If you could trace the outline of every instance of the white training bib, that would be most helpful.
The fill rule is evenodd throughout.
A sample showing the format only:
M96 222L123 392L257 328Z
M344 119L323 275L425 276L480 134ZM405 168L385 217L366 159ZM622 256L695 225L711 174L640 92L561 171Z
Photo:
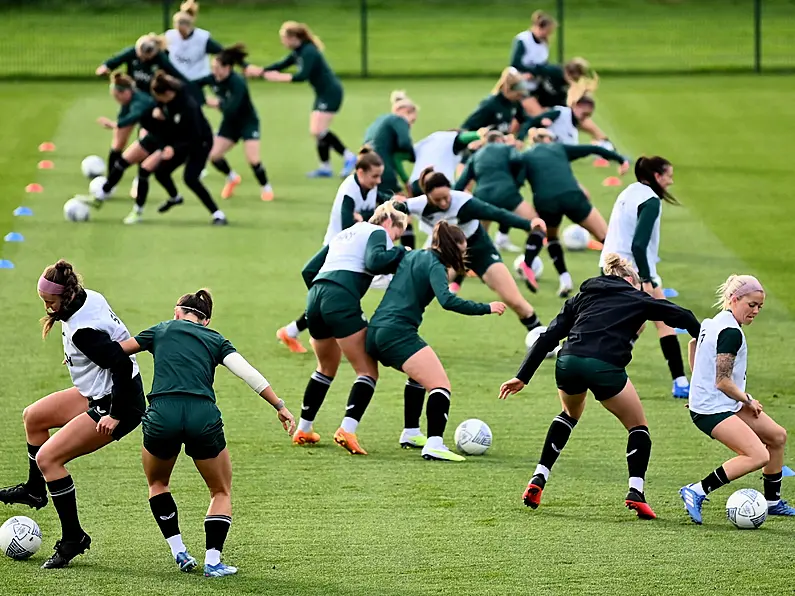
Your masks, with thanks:
M453 152L455 140L459 133L455 131L439 131L431 134L418 142L414 146L415 160L413 169L409 178L409 183L418 180L422 171L429 166L433 166L435 170L444 174L452 183L455 179L456 170L461 161L461 157Z
M324 264L318 274L341 270L359 273L367 273L365 265L365 259L367 244L371 234L381 230L386 238L387 249L393 248L393 242L383 227L366 222L361 222L337 234L328 245L329 249Z
M406 204L411 214L420 217L421 222L428 226L432 229L440 221L445 221L460 228L468 239L477 231L479 224L479 220L471 220L463 223L459 223L458 216L459 211L463 205L467 203L473 196L463 191L451 190L451 200L449 208L445 211L436 211L427 214L423 214L429 202L427 196L423 195L406 200Z
M636 182L631 184L619 194L612 210L609 221L608 229L600 259L600 267L604 267L606 255L610 253L615 253L634 264L634 257L632 253L632 244L638 220L638 206L650 199L660 200L650 187L640 182ZM661 218L657 217L647 249L647 259L652 279L657 276L656 265L659 261L660 227Z
M172 29L166 31L165 35L170 60L178 71L189 81L194 81L207 76L211 73L209 57L206 50L207 43L210 38L210 34L207 30L196 28L188 38L184 39L178 30Z
M716 387L717 345L719 334L725 329L731 328L739 330L742 335L742 344L736 356L732 373L732 380L741 391L745 391L747 366L747 344L742 329L730 311L723 311L711 319L705 319L702 323L697 345L693 371L690 385L689 406L690 411L701 414L712 414L726 412L735 412L741 409L742 404L727 396Z
M338 189L331 211L327 230L324 238L323 245L328 245L334 237L342 231L342 208L345 196L351 197L354 201L354 213L361 213L363 210L374 211L377 205L377 200L378 192L376 187L363 194L363 190L357 181L354 173L345 179Z
M526 30L516 35L514 39L522 42L525 51L521 58L522 65L529 68L534 65L547 63L549 58L549 47L547 43L543 42L537 42L529 30ZM536 89L538 85L536 81L531 79L530 81L525 81L524 84L527 90L532 91Z
M579 144L579 132L574 123L574 118L571 108L566 106L557 106L552 109L560 114L547 129L555 134L557 142L574 145Z
M77 349L72 340L74 333L80 329L92 329L107 333L112 341L120 342L130 338L130 333L122 321L116 316L103 296L93 290L85 290L87 295L84 305L66 321L61 322L64 353L73 384L85 398L96 399L110 394L113 387L110 370L102 369ZM139 370L135 357L131 356L133 367L132 378L139 374Z

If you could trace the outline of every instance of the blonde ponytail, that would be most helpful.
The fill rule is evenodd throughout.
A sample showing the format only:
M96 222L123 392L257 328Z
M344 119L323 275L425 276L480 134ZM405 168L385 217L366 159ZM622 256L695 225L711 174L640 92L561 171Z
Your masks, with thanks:
M419 109L416 103L410 98L408 96L404 90L393 90L390 95L390 102L392 106L392 113L405 109L411 111L415 111Z
M492 95L496 95L500 93L504 93L508 91L513 90L516 86L524 83L521 73L514 67L510 66L503 70L499 79L492 91Z
M605 256L605 261L602 268L605 275L611 275L626 278L630 278L633 280L633 284L639 286L640 282L639 276L628 260L624 259L615 253L610 253Z
M758 279L750 275L740 275L732 274L717 289L716 294L718 299L714 306L720 310L725 310L730 309L732 298L740 298L748 294L755 292L760 292L764 293L764 289Z
M379 225L390 219L394 226L399 228L405 231L408 221L408 215L396 207L397 202L393 200L389 200L377 207L372 217L368 220L370 224Z
M593 70L588 61L583 58L578 57L568 61L564 67L564 73L569 83L569 90L567 96L567 105L571 107L577 103L584 97L593 95L599 87L599 78L597 73Z
M193 28L199 9L199 3L195 0L185 0L180 6L180 10L173 15L173 24L175 28L181 23L189 24Z

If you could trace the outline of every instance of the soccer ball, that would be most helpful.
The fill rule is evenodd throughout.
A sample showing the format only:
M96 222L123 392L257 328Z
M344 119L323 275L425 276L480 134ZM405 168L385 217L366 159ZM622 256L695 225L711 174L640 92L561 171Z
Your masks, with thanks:
M102 190L103 187L107 181L107 178L104 176L97 176L90 181L89 188L89 192L92 196L102 200L111 197L115 189L115 188L110 190L110 192L105 195Z
M468 419L461 423L457 428L454 435L455 444L458 450L469 455L480 455L486 452L491 445L492 441L492 433L488 425L483 421L476 419Z
M761 526L767 517L768 507L765 497L759 492L753 489L748 488L738 490L729 497L726 504L726 511L728 519L738 528L743 529L755 529Z
M531 267L537 279L539 279L543 273L544 269L543 261L537 255L532 262ZM520 267L524 260L524 255L518 255L514 261L513 266L515 277L520 280L525 280Z
M590 239L590 233L582 227L578 225L569 225L562 231L562 241L565 248L571 251L581 251L587 249Z
M76 222L84 222L89 220L90 216L90 208L86 201L91 199L84 197L77 196L65 202L63 209L64 216L67 221Z
M106 168L104 160L100 156L92 155L85 158L81 163L81 168L83 175L89 179L92 179L103 174L104 174Z
M40 528L34 520L24 516L16 516L7 520L0 528L0 549L7 556L16 560L23 560L28 558L38 551L42 542L42 536Z
M541 334L547 330L547 326L538 326L527 333L525 342L528 350L532 348L538 339ZM560 349L560 346L556 346L555 348L546 355L546 358L554 358L557 354Z

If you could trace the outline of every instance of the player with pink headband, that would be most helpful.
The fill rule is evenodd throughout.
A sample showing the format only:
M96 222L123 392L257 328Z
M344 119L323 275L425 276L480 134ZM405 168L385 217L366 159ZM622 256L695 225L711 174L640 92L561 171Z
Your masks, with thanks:
M692 522L702 524L701 508L709 493L734 480L761 468L763 473L764 494L768 504L768 515L795 516L795 509L781 498L782 469L787 435L786 430L764 412L761 404L746 393L747 345L741 326L751 324L759 313L765 301L765 292L760 282L751 275L732 275L718 289L719 300L716 305L722 311L712 319L705 319L702 323L698 340L692 339L689 345L689 359L693 375L689 398L689 409L692 420L701 431L722 443L737 454L700 481L681 488L680 493Z
M48 488L62 526L62 538L56 542L54 554L44 563L43 568L61 568L90 547L91 539L82 528L78 517L74 483L65 465L78 457L91 453L128 434L140 424L145 408L143 388L135 358L126 356L117 342L130 338L129 332L101 294L84 288L79 277L68 262L61 260L45 269L37 285L38 293L45 305L46 315L42 320L44 338L60 320L65 355L64 364L68 365L73 387L52 393L24 409L23 415L29 463L27 482L0 490L0 502L24 504L39 509L46 505ZM59 429L50 437L50 429Z

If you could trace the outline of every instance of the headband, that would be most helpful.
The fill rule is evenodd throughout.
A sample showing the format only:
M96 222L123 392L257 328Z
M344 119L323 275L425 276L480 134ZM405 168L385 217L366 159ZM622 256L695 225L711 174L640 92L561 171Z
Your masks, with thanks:
M194 312L204 319L209 319L209 317L203 312L198 309L182 305L178 305L175 307L182 309Z
M37 286L39 291L46 294L57 295L62 295L65 290L65 286L48 280L42 276L39 280Z
M754 292L765 292L760 282L754 276L747 276L746 280L732 293L732 297L740 298Z

